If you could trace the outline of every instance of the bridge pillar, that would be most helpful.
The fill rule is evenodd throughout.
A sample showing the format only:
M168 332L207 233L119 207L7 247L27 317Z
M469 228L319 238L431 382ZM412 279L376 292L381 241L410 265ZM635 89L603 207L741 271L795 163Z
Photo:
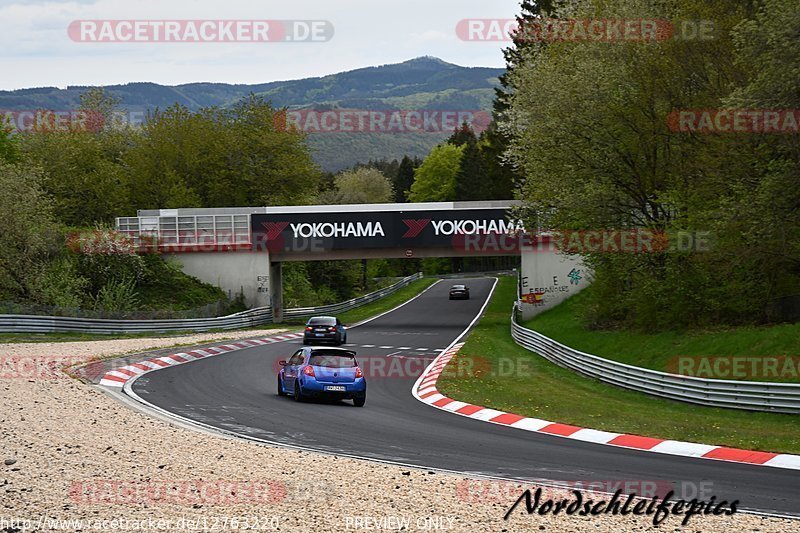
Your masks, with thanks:
M222 289L233 299L240 293L244 296L247 307L261 307L270 305L268 289L269 284L267 268L269 257L265 252L252 252L248 250L232 252L199 252L171 254L172 258L180 264L183 272Z
M523 320L527 320L547 309L556 306L564 300L588 286L591 275L579 256L559 253L553 250L523 249L521 255L520 280L520 293L523 298L521 308Z
M283 321L283 304L282 281L282 262L270 262L269 275L269 287L270 303L272 310L274 323L279 323Z

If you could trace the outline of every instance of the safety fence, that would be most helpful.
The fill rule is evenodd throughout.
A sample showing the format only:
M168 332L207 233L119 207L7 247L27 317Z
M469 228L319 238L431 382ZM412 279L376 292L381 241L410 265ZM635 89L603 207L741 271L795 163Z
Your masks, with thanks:
M80 317L21 315L8 314L0 315L0 333L31 333L80 332L100 334L222 330L237 329L261 325L271 322L273 318L272 308L268 307L260 307L220 317L183 319L143 320L111 319L101 319ZM284 310L283 318L297 318L319 314L339 313L362 306L386 296L422 277L420 272L400 280L396 283L365 295L343 302L315 307L292 308Z
M785 413L800 413L800 384L710 379L674 374L633 366L579 351L564 345L540 333L524 327L517 322L518 308L515 302L511 318L511 335L518 344L560 366L612 385L674 400L710 406Z

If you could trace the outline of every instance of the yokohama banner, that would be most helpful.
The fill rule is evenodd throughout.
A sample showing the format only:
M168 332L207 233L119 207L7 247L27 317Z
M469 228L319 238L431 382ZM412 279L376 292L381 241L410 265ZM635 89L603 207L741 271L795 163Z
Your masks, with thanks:
M516 241L516 235L525 231L520 222L509 220L506 209L463 209L448 211L427 211L389 212L384 211L340 213L255 214L251 216L253 248L257 250L284 251L322 251L373 248L399 248L462 247L471 241L488 235L496 238L508 238Z

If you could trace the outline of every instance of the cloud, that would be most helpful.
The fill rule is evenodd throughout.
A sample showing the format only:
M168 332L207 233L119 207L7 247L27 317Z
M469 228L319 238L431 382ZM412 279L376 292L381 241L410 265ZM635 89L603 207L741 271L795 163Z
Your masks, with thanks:
M294 0L290 2L253 2L246 0L174 0L167 2L160 0L114 0L26 1L0 0L0 16L5 30L0 35L0 66L14 75L3 77L0 89L40 86L90 85L148 81L171 84L205 81L237 83L255 83L322 75L366 66L396 62L422 55L432 55L460 65L503 67L501 48L507 43L473 43L455 38L455 24L462 18L511 18L518 12L518 0L498 0L488 3L483 0L408 0L403 5L381 3L370 0ZM328 42L298 43L95 43L73 42L66 32L71 21L84 19L139 20L211 19L216 20L248 19L267 20L326 20L333 24L335 34Z

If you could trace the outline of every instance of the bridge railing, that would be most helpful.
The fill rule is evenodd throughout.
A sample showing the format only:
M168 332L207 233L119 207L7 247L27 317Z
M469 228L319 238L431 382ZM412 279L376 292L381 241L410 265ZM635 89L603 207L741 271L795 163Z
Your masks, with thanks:
M261 307L221 317L186 319L142 320L102 319L56 316L18 315L8 314L0 316L0 333L41 333L64 332L83 332L101 334L188 331L230 330L267 324L272 321L273 316L271 307ZM396 283L365 295L343 302L323 306L288 309L284 310L284 318L295 318L320 314L343 312L377 300L392 293L422 277L420 272L400 280Z
M800 384L709 379L674 374L633 366L579 351L564 345L540 333L522 326L517 321L518 308L515 302L511 318L511 335L518 344L560 366L609 384L669 399L709 406L786 413L800 413Z

